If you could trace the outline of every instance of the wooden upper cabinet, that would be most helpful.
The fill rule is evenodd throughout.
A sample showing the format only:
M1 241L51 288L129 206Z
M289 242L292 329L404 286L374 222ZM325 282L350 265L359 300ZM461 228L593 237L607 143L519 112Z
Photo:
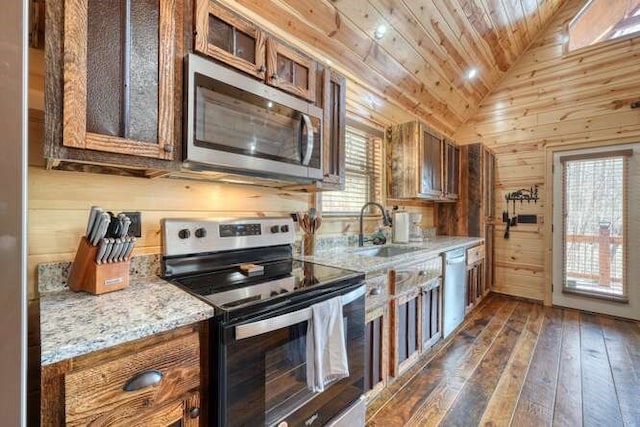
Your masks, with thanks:
M242 19L222 6L208 0L196 0L196 23L195 50L199 52L228 64L247 73L262 79L266 77L266 34L252 24Z
M323 131L324 155L323 164L324 174L323 181L325 185L325 189L343 190L345 185L345 166L346 110L346 81L343 76L330 69L323 70L324 78L324 87L322 92L323 100Z
M315 61L280 42L272 37L267 40L267 83L271 85L315 103L316 93Z
M421 176L421 182L420 195L424 197L440 198L443 193L443 142L441 138L425 129L421 129L421 140L419 144Z
M176 115L180 117L179 84L180 73L176 66L182 50L182 0L152 0L132 1L124 0L105 2L98 0L64 0L63 57L63 116L62 145L69 148L84 149L169 160L175 159L180 132Z
M426 126L419 122L411 122L392 127L388 143L387 158L387 170L388 198L421 198L433 200L441 200L443 196L443 139L429 130Z
M444 140L444 170L443 175L445 179L444 182L444 197L449 200L457 200L459 192L459 179L460 169L459 167L460 151L456 144L449 140Z
M196 27L195 50L201 53L263 80L268 84L315 103L316 97L316 62L312 59L266 33L252 23L214 1L208 0L196 0Z

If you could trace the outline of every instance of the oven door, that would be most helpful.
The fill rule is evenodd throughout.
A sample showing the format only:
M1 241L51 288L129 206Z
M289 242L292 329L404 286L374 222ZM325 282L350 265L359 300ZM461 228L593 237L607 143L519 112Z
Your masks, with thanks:
M322 426L359 398L363 393L364 345L364 301L365 285L359 284L343 290L343 318L349 369L349 377L330 383L323 392L313 392L307 387L306 370L306 349L307 321L310 317L310 305L337 296L336 294L295 307L287 311L275 313L267 318L236 325L221 325L219 344L217 390L214 394L214 417L220 426Z
M260 82L212 62L194 55L188 55L187 138L185 161L227 171L244 171L252 175L269 176L290 176L309 179L322 179L322 145L321 141L322 110L307 102L281 92Z

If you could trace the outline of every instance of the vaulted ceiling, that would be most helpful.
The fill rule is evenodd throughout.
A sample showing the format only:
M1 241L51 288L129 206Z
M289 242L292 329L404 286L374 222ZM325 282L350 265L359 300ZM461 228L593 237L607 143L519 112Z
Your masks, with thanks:
M483 99L528 47L565 0L270 0L220 0L225 4L250 17L273 33L322 59L346 75L350 81L348 92L348 110L381 125L401 122L417 117L449 136L471 116ZM381 25L387 30L380 39L374 35ZM478 71L473 79L466 78L471 68Z

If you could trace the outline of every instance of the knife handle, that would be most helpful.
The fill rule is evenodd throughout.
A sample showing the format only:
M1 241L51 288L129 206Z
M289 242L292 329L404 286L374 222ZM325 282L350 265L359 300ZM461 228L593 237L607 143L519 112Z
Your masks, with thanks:
M105 238L104 237L101 241L98 253L96 257L96 261L97 265L102 263L102 259L107 250L109 241Z
M124 255L124 260L128 260L131 254L134 247L136 241L136 237L131 237L131 239L126 251Z

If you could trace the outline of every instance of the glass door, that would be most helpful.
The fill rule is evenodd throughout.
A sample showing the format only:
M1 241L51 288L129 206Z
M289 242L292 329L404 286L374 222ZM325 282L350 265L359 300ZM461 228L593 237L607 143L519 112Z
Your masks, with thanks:
M553 304L624 317L640 318L640 291L636 277L631 270L636 268L626 261L638 256L638 236L636 220L628 214L638 210L640 191L629 184L633 177L638 177L639 169L633 147L626 147L556 153L554 157L553 284Z

